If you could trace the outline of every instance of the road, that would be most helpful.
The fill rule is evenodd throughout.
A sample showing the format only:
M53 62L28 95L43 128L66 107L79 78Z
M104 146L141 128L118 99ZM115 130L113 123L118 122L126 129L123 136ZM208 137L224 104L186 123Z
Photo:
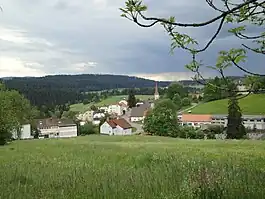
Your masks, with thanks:
M121 116L132 125L131 126L137 129L136 132L132 133L135 134L142 133L143 131L142 126L143 124L136 123L132 122L130 122L130 118L131 110L129 110L129 112L128 110L124 116Z
M186 112L194 108L200 104L198 103L199 104L195 103L192 103L192 106L186 109L179 111L178 114L183 114L181 113Z

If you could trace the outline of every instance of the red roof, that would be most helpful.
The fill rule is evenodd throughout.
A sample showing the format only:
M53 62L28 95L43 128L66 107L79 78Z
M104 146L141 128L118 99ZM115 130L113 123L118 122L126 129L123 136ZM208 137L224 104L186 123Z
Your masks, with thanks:
M191 114L183 114L181 120L183 122L211 122L212 118L212 116L211 115L207 115Z
M106 122L113 128L116 128L117 125L123 128L124 129L128 129L133 127L124 119L122 118L118 119L113 119Z

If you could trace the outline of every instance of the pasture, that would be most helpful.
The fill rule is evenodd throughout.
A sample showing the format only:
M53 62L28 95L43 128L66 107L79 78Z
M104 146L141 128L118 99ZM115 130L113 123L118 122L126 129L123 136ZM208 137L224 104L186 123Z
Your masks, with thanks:
M239 105L242 111L242 114L249 115L265 115L265 94L253 94L239 100ZM228 110L228 102L227 98L222 100L218 100L205 103L201 104L197 106L193 109L190 111L194 114L227 114Z
M160 137L138 136L119 137L101 136L89 136L67 139L57 139L16 141L6 146L0 147L0 199L41 199L55 198L60 199L81 199L86 198L107 199L135 199L140 198L149 199L171 199L179 198L183 199L204 198L236 198L245 199L264 198L265 194L264 184L265 172L265 144L261 141L235 141L201 140L186 140Z

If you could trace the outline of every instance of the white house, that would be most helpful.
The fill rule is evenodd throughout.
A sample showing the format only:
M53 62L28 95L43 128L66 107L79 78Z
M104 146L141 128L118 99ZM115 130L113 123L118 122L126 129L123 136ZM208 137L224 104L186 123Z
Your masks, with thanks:
M108 120L100 126L100 134L105 135L132 135L132 127L125 119L122 118L118 119Z
M49 138L61 138L76 137L77 135L77 125L71 120L62 120L55 118L47 118L49 119L45 119L39 120L37 122L37 127L39 131L40 137Z
M86 112L77 116L77 120L78 119L82 121L93 121L93 117L94 111L86 111Z
M13 131L12 136L13 139L29 139L34 138L31 135L31 125L29 124L24 124L26 125L22 125L20 132L16 131Z
M118 104L113 104L112 106L111 104L108 108L108 113L111 114L115 114L119 116L121 116L123 114L123 110L121 106Z
M104 112L104 113L108 112L108 107L104 106L102 107L100 107L99 110Z
M124 99L120 101L119 100L119 104L125 104L123 105L128 106L128 102Z
M99 125L100 123L101 118L105 117L105 114L103 113L95 113L93 117L93 119L92 123L95 125Z

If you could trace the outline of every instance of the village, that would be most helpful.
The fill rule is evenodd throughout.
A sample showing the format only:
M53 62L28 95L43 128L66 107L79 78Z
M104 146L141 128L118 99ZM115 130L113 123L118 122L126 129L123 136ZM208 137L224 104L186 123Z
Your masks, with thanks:
M78 137L78 126L83 126L89 122L99 127L99 133L102 135L137 135L145 133L143 129L144 120L148 113L150 111L155 107L155 103L160 99L157 82L154 89L154 95L152 99L137 102L135 107L129 108L128 103L126 98L108 106L97 107L97 110L89 110L84 113L77 115L77 123L70 119L47 118L45 119L35 120L39 133L38 139L51 138L57 138ZM182 126L205 129L211 126L218 126L227 127L227 115L209 114L192 114L192 109L194 106L184 113L181 111L177 112L178 123ZM265 116L259 115L243 115L242 117L245 128L255 130L265 130ZM15 139L32 139L33 137L30 123L22 126L21 132L18 134L15 130L12 137ZM250 132L249 137L255 139L265 135L262 133L258 134ZM105 122L101 124L100 123L105 117Z

